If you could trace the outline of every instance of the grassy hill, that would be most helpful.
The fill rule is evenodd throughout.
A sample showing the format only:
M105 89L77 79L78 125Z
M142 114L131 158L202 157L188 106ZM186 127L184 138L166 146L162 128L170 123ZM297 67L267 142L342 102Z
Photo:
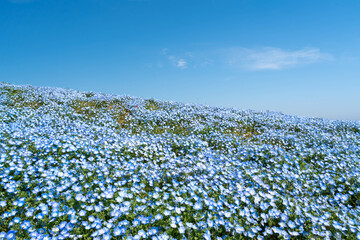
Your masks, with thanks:
M263 112L178 103L53 88L12 85L0 82L0 239L85 239L318 239L360 239L360 123L348 121L331 121L319 118L296 117L273 112Z

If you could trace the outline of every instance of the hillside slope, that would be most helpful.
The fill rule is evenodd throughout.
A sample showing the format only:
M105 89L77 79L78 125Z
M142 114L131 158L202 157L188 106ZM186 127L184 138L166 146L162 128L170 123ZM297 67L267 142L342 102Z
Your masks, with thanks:
M216 239L304 239L319 238L360 239L360 122L333 121L317 118L305 118L270 112L260 112L177 103L62 89L12 85L0 83L0 218L0 238L33 239L48 237L55 239Z

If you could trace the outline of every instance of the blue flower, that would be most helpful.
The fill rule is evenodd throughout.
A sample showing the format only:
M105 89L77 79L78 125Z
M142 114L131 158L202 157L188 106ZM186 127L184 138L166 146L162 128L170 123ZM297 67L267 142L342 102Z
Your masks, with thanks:
M15 239L15 235L17 231L11 230L9 231L8 231L5 237L5 238L10 240L11 239Z
M290 219L287 223L288 226L292 229L294 229L296 227L295 223L291 220Z
M20 226L22 229L26 230L30 228L31 226L31 224L29 220L24 220Z
M103 240L110 240L111 239L111 235L108 233L104 235L103 236Z
M200 202L198 202L194 204L194 209L196 210L198 210L202 209L202 206Z
M158 109L148 110L146 100L95 94L89 97L83 93L67 90L36 88L0 84L0 118L5 120L0 123L0 149L0 186L6 193L0 201L1 218L0 228L7 229L19 228L30 233L33 238L71 239L79 236L72 235L72 229L94 233L94 239L124 236L127 228L138 227L136 236L125 236L129 239L151 238L156 240L180 238L187 231L191 239L193 232L203 231L205 239L211 237L211 230L224 229L230 233L261 239L266 236L277 235L284 238L294 236L307 237L304 226L306 219L313 235L330 238L330 234L341 237L345 231L356 235L359 210L352 205L359 203L350 200L359 193L358 163L360 148L359 123L302 118L281 114L208 107L188 104L155 102ZM119 128L117 119L125 107L132 110L126 117L127 122ZM21 97L16 100L6 93L8 87L21 90ZM44 104L35 110L30 106L40 99ZM41 220L44 226L32 225L30 221ZM338 211L333 206L341 206L342 211ZM8 233L0 233L0 238L4 238ZM262 231L260 226L271 226ZM216 239L227 239L226 234ZM111 105L114 109L106 110Z
M180 234L181 234L185 233L186 229L184 226L185 225L180 224L180 225L178 229Z
M68 222L64 221L60 223L59 228L60 229L62 230L63 229L66 227L67 223Z
M81 210L79 213L80 216L85 216L86 215L86 211L85 210Z
M119 236L125 234L126 230L126 228L124 227L120 227L118 226L114 228L113 232L114 236Z
M204 239L209 240L211 240L211 234L209 230L207 230L204 235L203 234Z

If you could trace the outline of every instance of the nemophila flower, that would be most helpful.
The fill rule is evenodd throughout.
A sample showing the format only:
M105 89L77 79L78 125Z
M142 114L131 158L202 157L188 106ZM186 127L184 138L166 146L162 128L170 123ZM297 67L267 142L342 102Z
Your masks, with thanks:
M166 234L168 233L164 233L160 235L159 234L158 239L163 240L167 240L171 238Z
M95 208L91 205L87 206L86 205L86 209L87 211L91 211Z
M298 236L301 234L299 232L293 231L288 233L292 236Z
M228 232L259 239L265 236L277 235L288 238L297 234L302 237L308 236L303 226L307 219L312 234L321 237L330 236L323 228L328 229L332 236L338 232L355 237L359 213L352 196L360 191L353 187L358 185L358 162L359 142L358 135L350 129L359 129L359 124L335 121L322 121L273 113L264 113L221 108L216 109L203 106L156 102L158 110L147 110L146 100L102 95L94 93L89 95L69 90L26 88L17 86L22 92L23 102L43 100L42 107L35 109L6 104L8 96L0 83L1 99L0 118L5 120L0 124L0 185L8 194L0 203L0 208L7 208L1 216L9 225L0 227L11 228L19 224L21 229L38 233L37 237L45 237L45 233L39 231L38 225L28 226L28 220L18 223L16 217L28 219L41 218L44 223L53 225L48 235L55 239L75 238L70 229L75 228L81 231L102 231L105 227L114 235L121 232L133 222L154 239L175 238L187 228L191 238L193 232L210 230L214 238L223 227ZM106 109L111 104L113 109L136 105L144 106L133 112L119 130L116 120ZM255 134L243 137L248 126L255 126ZM174 235L162 235L171 225L175 226ZM274 229L266 227L264 233L256 226L268 226L270 221ZM83 110L90 112L94 117L78 112ZM189 132L183 136L179 126ZM65 228L58 228L66 218ZM93 239L103 238L107 233L103 233ZM160 224L159 228L153 228L151 224ZM22 196L28 196L22 203ZM224 233L220 239L227 239ZM162 126L167 132L161 133ZM85 106L89 103L97 107ZM142 238L138 235L129 238ZM169 218L171 224L165 225ZM341 210L332 206L340 206ZM185 211L190 208L194 211Z
M86 215L86 211L85 210L81 210L79 213L79 216L83 216L82 217Z
M202 209L202 206L200 202L196 202L198 203L195 203L193 207L195 210L199 210Z
M261 210L265 211L265 210L271 205L265 202L261 202L260 205Z
M286 214L282 213L281 216L281 220L285 222L288 220L288 216Z
M118 226L114 228L113 234L116 236L120 236L126 233L126 227L122 226L123 227Z
M184 225L183 224L179 224L179 228L178 229L180 234L181 234L185 233L186 229Z
M32 231L34 232L29 233L29 236L33 239L42 238L41 234L40 234L36 231Z
M21 222L21 218L17 217L16 217L12 220L15 224L19 224Z
M168 200L170 195L168 194L170 193L164 193L163 198L163 200Z
M96 232L93 232L90 236L93 238L98 237L99 233L99 231L94 231ZM100 239L100 238L99 237L99 239Z
M78 201L82 201L82 200L84 196L81 194L77 194L75 197L76 200Z
M55 217L59 216L59 212L55 210L53 212L52 210L51 217L55 218Z
M235 230L237 234L238 233L242 233L246 230L244 228L240 226L236 226Z
M175 211L177 214L181 214L181 208L179 207L175 207Z
M228 218L232 217L231 216L231 212L226 212L228 211L224 212L224 216Z
M111 199L113 197L114 193L115 192L109 191L108 191L104 193L106 198Z
M166 210L162 213L166 216L168 216L172 213L168 210Z
M247 236L251 238L254 238L255 237L255 233L251 230L249 231L247 231Z
M105 228L100 229L98 232L99 235L103 235L109 231L109 229L105 227Z
M209 240L211 240L211 234L209 230L207 230L204 235L203 234L204 239Z
M7 232L5 236L5 239L10 239L8 240L12 239L16 239L15 236L15 235L17 231L11 230Z
M111 239L111 235L109 234L105 234L104 236L103 234L103 239L106 240L110 240Z
M91 227L92 228L97 229L97 230L101 228L102 227L102 223L98 220L96 220L90 225Z
M64 229L66 227L67 223L68 222L64 221L60 223L59 228L60 229Z
M92 215L91 214L88 218L88 219L90 222L94 222L96 220L94 216Z
M138 231L137 235L141 237L139 238L146 238L146 236L147 236L145 231L143 230L139 230L141 231Z
M294 229L296 226L294 222L290 220L287 222L287 225L292 229Z
M25 203L25 198L21 198L18 200L13 202L13 205L20 207L22 207Z
M161 196L156 192L153 194L153 198L157 199L158 198Z
M29 208L25 214L27 217L31 217L33 214L35 210L34 208Z
M160 214L157 214L154 218L156 220L160 220L164 217Z
M193 228L191 229L197 230L198 228L195 224L187 222L188 223L185 223L188 228Z
M25 220L21 223L20 227L25 230L29 229L31 226L31 222L29 220Z
M140 221L136 219L132 222L133 227L134 226L135 227L139 225L140 223Z

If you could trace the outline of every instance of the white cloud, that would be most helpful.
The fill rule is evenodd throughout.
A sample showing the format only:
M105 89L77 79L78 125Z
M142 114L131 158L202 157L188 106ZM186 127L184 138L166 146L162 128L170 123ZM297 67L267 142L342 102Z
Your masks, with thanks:
M187 66L187 62L183 59L179 59L178 61L177 59L176 65L177 67L182 68L186 68Z
M229 66L234 69L251 70L249 71L270 70L279 70L292 67L326 61L335 59L329 54L321 52L318 48L304 48L297 50L286 50L279 48L267 47L256 49L252 49L240 47L234 47L232 48L214 50L208 50L204 52L199 52L187 51L179 54L175 54L167 48L161 49L161 55L169 62L171 66L181 69L192 69L205 68L211 65L223 66L224 65Z
M203 68L208 66L214 61L206 56L201 56L205 54L197 53L199 52L194 53L191 51L187 51L182 53L176 54L172 54L172 50L171 52L168 48L165 48L161 49L160 54L163 55L172 66L181 69L190 69Z
M181 58L171 55L171 56L168 57L168 58L173 65L181 69L183 69L187 68L187 61L185 59Z
M229 65L237 68L241 68L249 70L278 70L292 66L308 64L332 59L332 56L329 54L321 53L318 48L304 48L300 50L291 51L289 50L283 50L279 48L266 47L258 50L254 50L245 48L233 48L226 50L227 62Z
M186 69L188 64L188 62L183 58L176 56L172 55L168 55L169 49L165 48L164 47L161 51L161 54L165 56L166 56L173 66L174 66L181 69Z

